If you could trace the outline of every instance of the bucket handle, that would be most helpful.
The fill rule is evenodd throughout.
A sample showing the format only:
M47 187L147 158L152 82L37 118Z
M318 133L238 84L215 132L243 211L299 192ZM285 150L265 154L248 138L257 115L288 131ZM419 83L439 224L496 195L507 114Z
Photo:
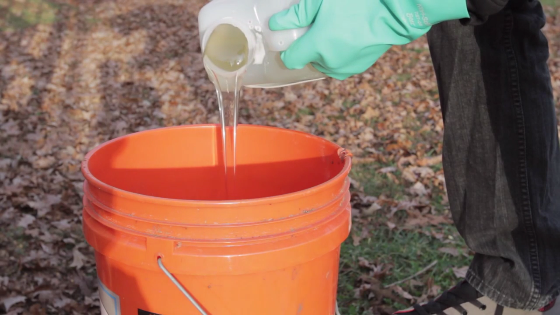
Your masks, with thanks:
M158 257L157 259L159 267L165 274L173 283L189 300L198 310L202 315L207 315L207 314L202 308L194 299L184 288L176 279L165 267L162 262L162 258ZM338 303L336 303L336 315L340 315L340 313L338 307Z
M184 288L177 280L165 267L162 262L162 258L158 257L157 259L159 268L165 273L165 274L173 283L189 300L197 309L202 315L207 315L207 314L203 309L195 300Z

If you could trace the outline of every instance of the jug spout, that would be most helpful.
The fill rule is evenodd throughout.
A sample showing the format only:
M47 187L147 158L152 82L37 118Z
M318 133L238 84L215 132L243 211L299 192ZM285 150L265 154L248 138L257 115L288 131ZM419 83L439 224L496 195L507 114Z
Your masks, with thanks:
M246 26L233 19L222 19L210 27L202 39L203 63L209 77L216 87L222 91L231 92L238 89L246 71L247 67L251 65L254 59L254 52L255 42L254 35Z

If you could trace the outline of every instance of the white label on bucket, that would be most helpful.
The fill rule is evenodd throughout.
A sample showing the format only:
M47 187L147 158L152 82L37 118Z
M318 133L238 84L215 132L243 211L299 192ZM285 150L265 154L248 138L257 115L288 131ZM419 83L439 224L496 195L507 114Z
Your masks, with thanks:
M101 302L100 307L101 311L101 315L108 315L108 314L105 308Z
M99 290L101 314L104 315L121 315L120 308L120 301L119 296L114 293L110 290L99 280Z

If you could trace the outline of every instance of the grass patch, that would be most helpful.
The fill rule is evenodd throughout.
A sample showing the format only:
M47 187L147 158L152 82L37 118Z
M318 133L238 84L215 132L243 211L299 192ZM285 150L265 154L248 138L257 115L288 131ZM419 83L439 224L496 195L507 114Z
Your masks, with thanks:
M391 164L371 163L364 163L360 164L356 164L352 166L352 170L351 177L362 185L364 191L367 195L376 196L387 195L394 199L398 200L404 196L406 192L406 188L393 180L388 174L379 172L380 169L387 167L392 167L396 166ZM391 174L400 177L400 171L397 170Z
M15 30L29 27L40 24L50 24L55 22L57 13L60 6L55 3L49 1L41 0L11 1L7 0L0 0L0 30Z
M438 261L431 269L409 281L399 284L402 288L416 298L431 296L456 284L459 280L452 269L468 266L471 259L467 247L454 226L450 224L442 224L435 226L426 226L415 229L403 229L402 225L391 228L386 224L387 212L380 210L366 218L362 216L353 220L352 235L358 235L367 229L368 234L356 245L351 236L342 244L338 295L338 299L341 315L359 315L372 314L375 298L371 294L364 296L356 296L357 289L361 283L364 275L371 276L374 271L371 267L365 266L363 262L366 261L377 270L387 270L379 279L384 286L406 278L429 266L432 262ZM362 185L364 193L371 196L387 196L395 200L405 198L410 199L404 184L378 171L382 168L394 166L377 163L366 163L355 165L350 176ZM446 211L447 206L442 204L444 191L434 190L431 199L431 204L439 214ZM389 299L383 299L382 304L394 310L410 307ZM406 211L398 211L394 216L403 216L406 220ZM397 171L392 172L398 180L401 174Z
M453 271L452 267L462 267L469 264L470 259L466 254L465 246L458 236L453 226L442 227L447 235L446 240L451 236L456 242L452 244L445 244L433 237L415 231L393 230L382 226L371 230L372 236L363 240L358 246L354 246L351 238L342 245L341 256L341 270L339 282L338 301L342 314L349 315L362 315L370 306L368 299L355 297L355 289L361 275L368 272L367 268L363 268L359 264L360 257L378 266L389 265L393 266L383 281L385 285L404 279L428 266L434 261L438 261L436 265L428 271L414 279L425 285L414 286L412 290L403 283L403 288L412 295L418 297L425 293L427 283L431 281L443 289L448 288L456 284L458 280ZM455 256L438 251L441 247L457 249L459 255ZM409 305L400 305L391 301L386 302L395 308L405 308Z
M551 6L555 6L555 7L560 5L560 0L541 0L541 3L545 5Z
M404 81L408 81L412 79L412 75L409 73L403 73L401 74L397 74L397 81L404 82Z

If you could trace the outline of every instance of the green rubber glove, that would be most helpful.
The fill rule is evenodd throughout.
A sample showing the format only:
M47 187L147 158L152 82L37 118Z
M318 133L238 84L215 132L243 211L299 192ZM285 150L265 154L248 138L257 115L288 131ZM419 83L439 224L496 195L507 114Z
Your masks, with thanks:
M285 51L281 53L281 58L288 69L300 69L310 63L318 70L334 78L342 80L365 71L375 63L391 46L406 44L425 34L433 25L443 21L470 17L465 0L301 0L300 3L271 17L269 24L270 30L277 31L311 26L307 33L297 40Z

